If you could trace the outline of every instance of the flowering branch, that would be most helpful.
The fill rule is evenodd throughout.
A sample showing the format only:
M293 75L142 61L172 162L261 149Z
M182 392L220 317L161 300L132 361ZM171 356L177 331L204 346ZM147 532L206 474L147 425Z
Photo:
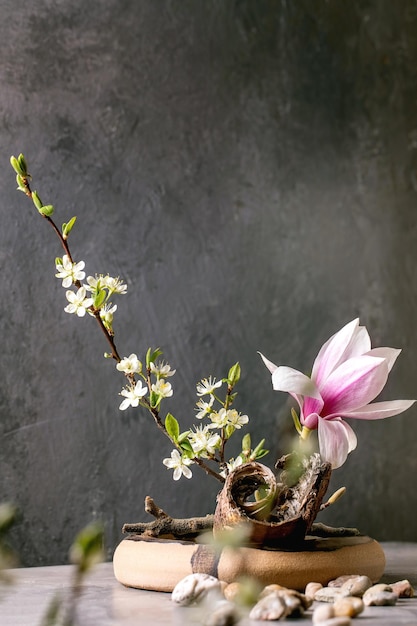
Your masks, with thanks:
M128 383L119 394L123 397L119 410L141 406L149 411L157 427L175 445L170 458L162 460L166 467L174 470L173 477L177 481L182 475L190 479L192 475L190 465L196 464L208 474L223 483L227 474L236 466L244 462L261 458L266 452L261 441L252 451L249 435L244 436L241 454L235 459L225 460L225 447L232 434L248 422L249 418L231 407L236 396L234 388L240 378L240 367L237 362L229 371L227 378L217 381L211 378L200 381L197 385L197 412L197 419L208 417L210 423L181 433L179 423L169 412L163 421L160 414L162 400L173 395L172 385L166 379L176 373L168 364L156 361L162 354L159 348L155 350L149 349L146 355L145 369L135 353L122 359L116 346L113 327L113 315L118 307L109 301L113 294L124 295L128 288L120 279L102 275L88 276L84 285L82 281L86 278L84 261L75 262L68 243L68 238L76 222L76 217L72 217L60 230L52 218L54 211L53 205L44 205L37 191L31 189L31 179L24 156L20 154L17 158L12 155L10 162L16 174L17 188L32 200L37 210L53 229L64 251L63 257L55 259L56 273L66 291L67 306L64 311L82 318L87 313L94 317L104 335L110 350L105 356L116 361L116 369L124 374ZM224 402L214 393L224 383L228 383ZM213 407L215 402L221 406L217 411ZM213 464L219 466L219 471L213 468ZM207 401L201 399L205 396L209 397Z

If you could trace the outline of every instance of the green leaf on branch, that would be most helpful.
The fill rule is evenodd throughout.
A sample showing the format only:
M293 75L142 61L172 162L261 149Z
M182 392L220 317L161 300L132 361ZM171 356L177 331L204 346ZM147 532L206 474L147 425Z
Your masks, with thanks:
M184 439L180 444L181 449L182 449L186 456L190 457L190 458L194 456L195 454L191 444L189 440L188 439Z
M253 460L259 459L265 456L269 451L263 448L263 447L265 443L265 439L262 439L254 449L250 455L250 459Z
M245 434L242 440L242 452L245 456L249 456L249 455L251 451L251 437L250 433L246 433L248 434Z
M100 309L100 308L103 304L105 301L107 296L107 292L104 290L99 290L97 294L95 295L93 304L95 309Z
M174 442L177 442L180 434L179 424L175 417L171 413L167 413L165 420L165 428L168 434Z
M149 369L151 363L155 362L156 359L161 355L162 355L162 351L158 348L154 350L151 348L149 348L146 355L146 365L147 369Z

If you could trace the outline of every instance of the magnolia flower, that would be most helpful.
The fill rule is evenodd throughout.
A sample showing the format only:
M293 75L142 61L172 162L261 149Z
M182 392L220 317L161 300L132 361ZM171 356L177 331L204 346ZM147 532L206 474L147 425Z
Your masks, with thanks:
M142 370L142 363L138 359L137 355L132 353L129 357L125 357L116 365L116 369L126 374L131 374L140 373Z
M171 384L166 382L165 380L161 378L156 383L152 384L152 391L158 395L162 398L172 397L173 393L173 392Z
M341 418L371 420L387 418L398 414L409 408L415 402L407 400L384 401L370 404L380 393L386 384L389 373L401 350L385 347L372 349L369 335L365 327L359 325L359 320L355 319L330 338L322 347L314 362L310 378L293 368L275 365L262 355L262 359L272 375L273 390L288 392L297 402L300 408L300 422L303 427L301 437L307 435L310 430L317 429L320 453L324 461L330 462L334 469L340 467L345 461L349 452L356 448L357 438L349 424Z
M70 313L76 313L78 317L83 317L86 311L89 307L93 305L93 298L86 298L86 291L85 287L81 287L75 292L68 290L66 293L66 297L69 303L64 309L65 312Z
M125 410L130 406L137 407L142 397L146 395L148 391L147 387L143 386L142 381L140 380L135 384L123 389L120 394L122 396L125 398L122 402L119 407L120 410Z
M207 415L212 412L212 406L214 402L214 396L211 396L208 402L205 401L201 399L196 403L197 409L196 419L202 419Z
M56 259L56 268L58 272L55 276L62 279L62 286L65 288L69 288L72 284L78 280L80 281L85 278L85 272L81 270L83 270L85 266L85 262L81 261L77 263L73 263L68 256L69 255L64 255L62 259Z
M220 387L222 384L221 380L216 382L216 379L210 376L208 379L206 378L202 380L196 385L197 389L197 396L202 396L210 394L213 394L215 389Z
M221 437L217 434L212 434L208 426L195 427L195 431L191 431L188 437L192 447L193 451L196 455L204 457L213 456L215 452L221 445Z
M152 362L150 364L150 369L151 373L158 377L168 377L173 376L176 372L176 370L171 369L170 365L168 363L160 362L156 363Z
M182 474L189 479L192 477L192 473L188 466L193 463L192 459L186 457L182 457L179 453L175 448L171 453L171 458L167 458L163 459L163 464L169 469L174 469L173 478L175 481L179 480Z

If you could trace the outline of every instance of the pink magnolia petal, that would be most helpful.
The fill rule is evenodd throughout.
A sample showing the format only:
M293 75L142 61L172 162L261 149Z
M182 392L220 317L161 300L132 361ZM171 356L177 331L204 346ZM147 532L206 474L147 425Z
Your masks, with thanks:
M401 352L401 349L397 349L388 347L381 347L379 348L375 348L366 353L367 355L385 359L388 367L388 371L390 372L397 358Z
M272 384L274 390L286 392L293 394L312 397L321 400L321 395L314 382L308 377L299 371L287 366L278 366L272 374Z
M266 367L267 367L271 374L275 373L273 372L279 367L273 363L266 358L262 353L258 351L258 353L261 357Z
M383 419L397 415L403 412L412 406L415 402L415 400L396 400L394 401L388 401L373 403L349 412L343 412L343 417L347 418L351 418L369 420Z
M371 342L369 334L365 326L358 326L353 336L349 345L346 349L343 355L343 360L345 361L351 358L363 355L364 354L371 350Z
M320 453L323 460L330 463L333 469L337 469L345 462L349 452L355 448L357 443L356 436L351 428L344 421L339 418L328 420L320 418L318 424L318 434Z
M344 414L364 406L373 400L382 390L386 383L388 376L388 367L385 359L378 358L371 356L362 356L350 359L338 367L331 375L321 389L321 394L325 404L323 416Z
M314 362L312 370L312 378L316 383L319 388L322 385L330 374L334 371L341 362L344 354L357 330L360 321L356 319L346 325L328 340L321 348Z

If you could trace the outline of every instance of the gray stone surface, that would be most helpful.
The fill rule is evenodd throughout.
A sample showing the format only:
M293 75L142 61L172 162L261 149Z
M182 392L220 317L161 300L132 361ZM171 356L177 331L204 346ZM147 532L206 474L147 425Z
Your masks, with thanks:
M85 581L78 606L77 614L78 622L84 626L149 626L182 625L196 626L202 623L206 608L188 607L179 607L172 602L170 594L127 588L119 584L114 578L111 563L99 564ZM51 566L29 568L13 571L14 585L8 589L0 588L3 593L1 597L0 626L33 626L40 623L52 601L57 596L64 600L68 598L71 581L71 566ZM360 614L358 623L364 626L415 626L417 619L417 598L399 599L395 606L375 607L368 607ZM398 575L409 579L414 586L417 581L417 544L388 543L382 545L388 559L384 579L389 583L399 579ZM312 610L321 603L315 602L303 619L292 618L290 623L312 624ZM263 623L249 619L244 614L238 626L247 626Z
M100 518L105 522L109 555L119 538L122 522L143 519L142 502L148 493L173 515L205 514L213 508L217 486L207 479L176 485L160 460L171 451L143 411L118 412L121 379L101 356L106 347L91 319L78 320L64 313L64 292L54 276L54 259L61 251L43 222L16 187L8 162L10 154L24 152L44 203L55 203L58 223L79 216L71 244L76 259L85 259L88 271L121 275L129 284L129 294L120 300L115 325L120 352L144 354L149 345L161 345L166 358L178 371L170 410L188 426L194 413L194 382L210 373L220 377L238 359L244 372L238 407L250 416L254 440L267 435L272 459L288 449L293 430L285 395L271 392L269 376L256 355L259 349L275 361L308 371L321 344L343 324L359 315L377 344L404 348L383 398L416 397L416 300L417 82L416 9L413 1L326 2L149 0L53 1L0 0L0 119L2 224L0 238L2 357L0 361L0 453L1 499L15 501L22 516L11 537L26 565L63 563L74 535L88 520ZM335 488L346 484L348 495L322 517L325 522L355 526L379 539L416 540L417 491L411 486L417 467L413 430L416 409L385 422L354 424L360 445L331 481Z

